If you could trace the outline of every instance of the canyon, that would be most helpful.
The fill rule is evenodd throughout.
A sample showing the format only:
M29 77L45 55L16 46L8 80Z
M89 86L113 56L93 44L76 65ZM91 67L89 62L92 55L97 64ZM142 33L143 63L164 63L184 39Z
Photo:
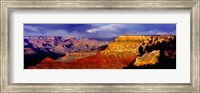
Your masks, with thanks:
M71 36L67 37L57 36L25 36L24 39L24 68L28 68L28 66L32 66L37 64L41 62L40 61L47 57L50 57L55 60L56 59L58 59L66 55L66 53L69 54L71 53L74 54L87 52L92 54L91 55L98 52L99 51L111 42L109 41L100 41L93 39L91 40L87 38L77 39L75 37Z
M34 51L37 49L44 52L43 54L47 54L47 56L42 58L38 63L33 65L29 65L28 68L33 69L120 69L124 68L127 69L131 69L148 66L150 67L157 64L162 63L159 57L163 56L166 60L170 59L174 60L176 52L175 48L176 46L175 40L176 36L172 35L157 35L153 36L147 35L139 36L141 35L122 35L117 37L112 41L105 41L86 38L81 39L77 39L73 37L64 38L62 37L25 37L25 41L24 45L25 47L24 52L25 50L25 55L35 55L40 52ZM169 48L162 48L167 47ZM57 57L53 56L56 55Z

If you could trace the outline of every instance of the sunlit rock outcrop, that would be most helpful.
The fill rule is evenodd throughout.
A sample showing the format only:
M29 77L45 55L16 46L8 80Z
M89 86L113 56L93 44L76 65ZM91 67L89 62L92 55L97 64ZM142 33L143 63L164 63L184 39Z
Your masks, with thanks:
M136 63L132 64L138 67L138 66L151 65L155 65L158 61L159 63L158 58L160 55L160 50L153 50L152 52L143 54L141 57L137 57L135 62Z

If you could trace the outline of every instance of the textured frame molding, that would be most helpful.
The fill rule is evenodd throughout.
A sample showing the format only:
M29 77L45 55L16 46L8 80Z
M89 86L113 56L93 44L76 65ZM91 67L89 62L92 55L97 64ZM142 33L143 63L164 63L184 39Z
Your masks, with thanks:
M200 40L200 0L156 0L152 1L146 0L112 0L108 1L104 0L65 0L0 0L0 23L1 21L0 28L0 92L3 93L13 92L22 93L22 92L26 93L28 92L33 93L50 92L54 93L67 92L121 92L175 92L200 93L200 63L199 65L200 59L199 60L200 52L200 46L199 48ZM9 52L9 15L11 11L17 9L190 9L191 11L191 50L191 83L181 84L134 84L108 84L110 83L102 84L63 84L13 84L9 82Z

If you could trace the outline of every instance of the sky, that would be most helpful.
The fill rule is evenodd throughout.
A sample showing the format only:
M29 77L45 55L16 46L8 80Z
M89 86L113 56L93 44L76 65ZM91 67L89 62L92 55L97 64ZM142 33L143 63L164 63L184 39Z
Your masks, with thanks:
M63 37L73 36L77 38L109 38L116 37L120 35L162 35L171 34L175 35L176 33L176 24L24 24L24 36L65 36Z

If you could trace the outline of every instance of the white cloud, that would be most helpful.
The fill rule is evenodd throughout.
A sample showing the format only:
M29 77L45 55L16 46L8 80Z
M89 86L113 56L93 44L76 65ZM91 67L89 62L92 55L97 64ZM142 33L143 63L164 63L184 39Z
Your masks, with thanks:
M49 36L68 36L70 34L65 30L48 30L48 32L47 30L45 34L44 32L44 35Z
M24 26L24 28L34 32L38 32L40 28L41 27L31 26Z
M90 29L86 31L89 33L93 33L97 31L97 29L93 28L95 29Z
M87 37L87 34L79 33L78 33L75 31L70 33L66 30L60 30L62 29L58 30L52 30L44 31L46 32L42 35L49 36L61 36L66 37L73 36L77 38L78 39L85 37Z
M85 32L91 33L94 33L100 31L118 31L119 29L124 27L124 25L120 24L111 24L107 25L98 26L98 25L96 26L98 27L90 29Z

